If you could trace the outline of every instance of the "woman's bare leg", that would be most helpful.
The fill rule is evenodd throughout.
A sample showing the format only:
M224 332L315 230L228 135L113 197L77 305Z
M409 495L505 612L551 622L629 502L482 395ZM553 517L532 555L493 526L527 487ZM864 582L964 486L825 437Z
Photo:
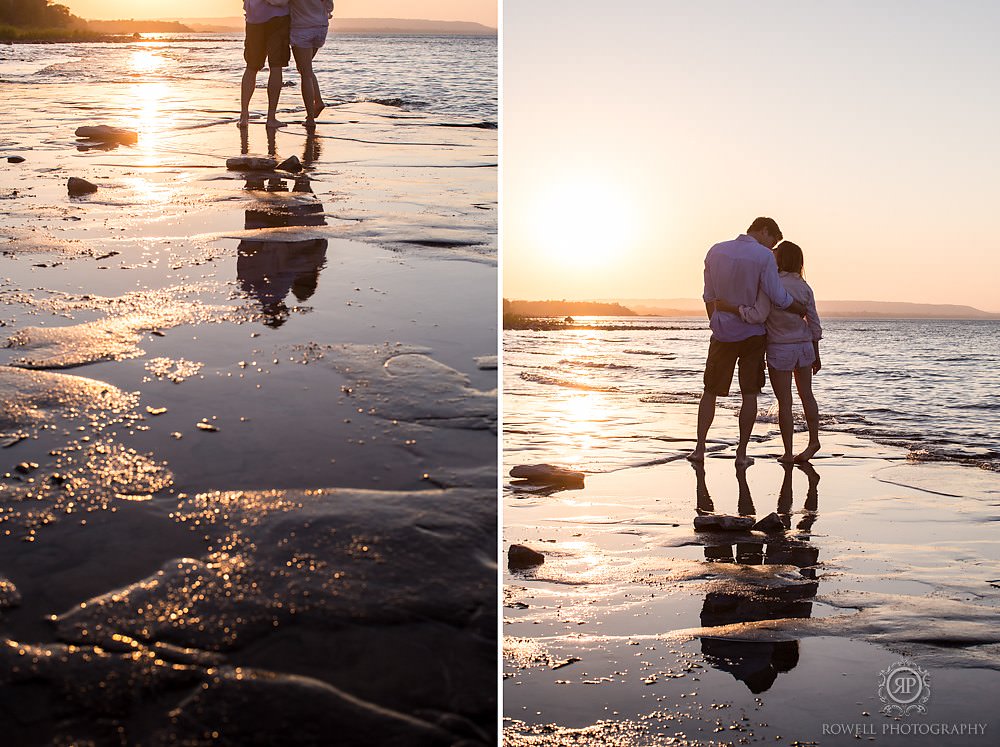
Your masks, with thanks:
M300 77L301 92L306 112L306 123L312 123L315 118L315 94L317 87L312 66L312 60L315 53L315 49L302 47L293 47L292 50Z
M819 423L818 405L811 388L812 371L810 366L795 368L794 375L796 385L803 408L809 434L809 442L806 448L793 459L797 462L809 461L819 450L821 445L818 437Z
M313 114L314 118L318 118L319 116L326 107L318 83L318 79L314 71L312 75L313 87L313 92L314 110ZM311 52L314 59L319 50L318 48Z
M769 366L769 375L774 393L779 405L778 423L784 448L784 452L779 461L789 463L793 461L793 455L792 451L793 437L792 393L791 389L792 371L779 371Z

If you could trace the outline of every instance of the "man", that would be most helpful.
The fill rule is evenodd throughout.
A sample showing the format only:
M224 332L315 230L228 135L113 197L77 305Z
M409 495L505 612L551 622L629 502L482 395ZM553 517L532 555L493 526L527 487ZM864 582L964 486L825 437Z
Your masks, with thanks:
M728 396L737 362L739 367L739 383L742 399L739 415L739 442L736 453L736 463L739 468L753 463L746 452L757 411L757 397L764 384L764 361L766 346L766 332L764 324L748 324L739 315L715 309L715 300L723 300L735 306L754 304L759 288L767 295L774 307L801 314L805 311L782 286L771 250L783 237L777 224L772 218L760 217L753 221L747 232L730 241L722 242L711 247L705 258L703 298L710 321L712 334L704 375L704 390L699 404L696 448L687 458L695 463L704 461L707 435L714 418L717 396Z
M290 62L290 21L288 0L243 0L246 20L246 31L244 53L246 68L242 78L240 127L246 127L249 122L249 105L255 89L257 73L264 68L265 59L269 69L268 87L268 113L266 122L267 128L276 128L285 126L276 117L278 103L283 83L283 70Z

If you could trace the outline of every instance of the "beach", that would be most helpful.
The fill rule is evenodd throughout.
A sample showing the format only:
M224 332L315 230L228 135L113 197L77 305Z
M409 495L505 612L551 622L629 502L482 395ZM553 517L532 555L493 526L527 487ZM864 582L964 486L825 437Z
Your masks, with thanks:
M0 337L0 433L5 461L0 489L0 706L6 738L17 744L326 744L334 732L342 744L482 744L495 742L496 682L496 246L496 98L480 100L496 70L486 69L465 95L453 85L432 103L390 94L395 69L380 56L392 39L358 41L351 59L369 90L338 88L333 67L320 70L330 105L313 132L306 130L296 86L284 89L279 115L290 126L269 132L257 117L245 131L236 127L241 48L229 38L136 44L19 46L0 60L6 127L0 138ZM74 137L76 128L103 123L136 131L135 144L107 145ZM69 177L87 180L98 190L75 198L66 192ZM274 159L250 169L226 167L240 156ZM263 111L265 92L258 89L251 110ZM426 70L418 69L400 87L417 83ZM344 54L331 39L328 61Z
M504 548L523 545L545 556L542 564L510 564L504 575L504 744L509 745L672 745L791 744L992 745L1000 726L991 703L998 684L1000 547L994 532L1000 494L993 429L996 386L989 373L996 346L987 341L978 360L962 354L969 340L991 340L995 323L835 320L826 325L822 370L815 379L824 449L808 465L783 467L772 396L762 396L749 454L755 462L745 470L735 468L736 402L720 401L703 468L683 459L693 446L700 377L708 336L704 319L577 319L582 329L504 334L504 474L517 465L547 463L583 471L585 485L567 490L504 478ZM728 515L763 519L774 512L781 521L769 530L695 530L695 518ZM919 697L901 705L881 686L903 665L922 679ZM806 439L799 410L795 445Z

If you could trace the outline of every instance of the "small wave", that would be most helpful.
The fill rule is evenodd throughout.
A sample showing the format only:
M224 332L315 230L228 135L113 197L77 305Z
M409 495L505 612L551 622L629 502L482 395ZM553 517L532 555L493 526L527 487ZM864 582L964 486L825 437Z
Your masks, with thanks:
M567 365L580 367L604 369L617 370L627 370L634 369L635 366L607 362L563 359L558 362L559 365Z
M558 386L587 391L594 391L615 392L620 391L617 387L609 386L594 385L581 382L568 380L537 374L527 372L523 372L519 375L523 380L536 383Z
M676 358L676 354L670 352L642 349L626 349L621 351L626 354L654 356L671 359Z
M656 404L692 403L697 401L701 397L700 393L688 392L677 392L673 393L667 393L641 396L639 401L643 403Z

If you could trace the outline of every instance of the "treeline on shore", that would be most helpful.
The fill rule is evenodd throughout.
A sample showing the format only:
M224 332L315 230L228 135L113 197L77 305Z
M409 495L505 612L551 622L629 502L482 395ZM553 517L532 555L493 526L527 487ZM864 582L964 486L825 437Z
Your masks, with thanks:
M191 32L188 27L176 22L123 20L119 21L88 21L72 14L66 6L47 0L0 0L0 40L32 42L89 41L109 39L108 35L144 33Z
M574 324L573 316L637 316L634 311L618 303L556 300L538 301L527 301L503 299L503 329L553 330L565 328Z

